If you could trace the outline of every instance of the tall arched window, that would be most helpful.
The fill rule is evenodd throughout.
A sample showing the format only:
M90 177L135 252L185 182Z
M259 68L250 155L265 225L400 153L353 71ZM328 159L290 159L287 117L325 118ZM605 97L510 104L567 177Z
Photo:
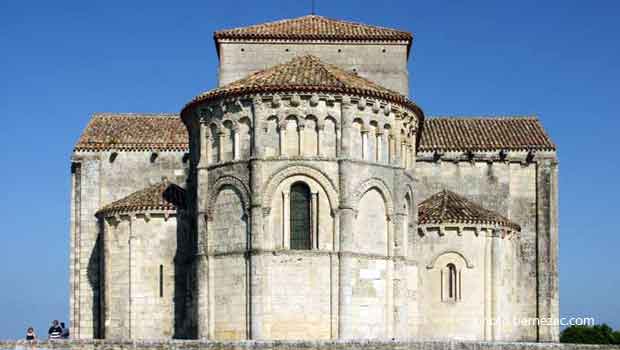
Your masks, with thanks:
M447 265L448 277L448 300L454 301L457 300L457 273L456 268L454 264L451 263Z
M299 182L292 185L291 189L290 198L290 249L305 250L309 250L311 247L311 193L309 187L303 183Z

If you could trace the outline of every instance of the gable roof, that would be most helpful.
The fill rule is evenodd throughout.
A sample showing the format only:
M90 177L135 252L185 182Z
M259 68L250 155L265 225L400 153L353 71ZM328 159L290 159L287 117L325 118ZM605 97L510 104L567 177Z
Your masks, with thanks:
M410 43L412 39L412 34L408 32L387 28L340 20L332 19L316 15L307 15L298 18L286 19L254 25L218 31L214 33L214 40L225 39L238 40L242 39L251 40L303 40L362 41L406 41Z
M520 226L501 215L493 211L486 209L470 200L451 191L445 189L433 195L418 205L418 224L495 224L511 228L517 231L521 230Z
M188 137L186 129L178 115L170 114L126 114L96 113L89 122L75 146L74 151L139 150L162 150L184 151L188 149Z
M479 117L471 118L444 118L427 118L423 124L419 146L419 151L463 151L516 150L556 150L555 146L536 117L497 117L483 118Z
M421 109L412 101L399 93L383 87L369 80L344 70L336 66L322 62L318 57L310 55L296 57L289 61L252 74L246 77L221 87L208 91L197 96L185 106L184 110L196 103L209 100L255 93L274 92L289 92L294 93L321 92L351 94L374 98L379 98L404 105L417 111L419 116L423 116Z
M167 194L167 192L173 192L173 196L179 197L179 191L184 192L182 188L164 179L162 181L138 191L132 193L125 197L111 203L101 208L95 215L106 214L112 214L124 212L155 210L164 210L175 211L176 207L171 201L172 199Z

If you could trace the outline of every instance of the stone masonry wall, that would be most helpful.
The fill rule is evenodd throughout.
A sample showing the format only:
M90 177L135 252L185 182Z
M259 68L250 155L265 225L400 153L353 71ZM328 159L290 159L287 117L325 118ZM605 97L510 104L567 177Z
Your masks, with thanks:
M488 161L453 161L452 157L438 161L432 161L432 155L419 155L415 170L417 181L416 188L419 200L423 200L445 188L463 195L489 209L500 213L521 226L521 231L513 253L504 253L514 255L516 260L512 266L504 266L503 276L512 276L516 281L516 286L509 297L514 299L514 309L501 311L517 319L558 317L557 278L556 266L557 262L557 185L555 165L542 166L550 162L555 164L555 154L540 155L536 162L526 162L526 152L510 153L506 162ZM515 335L513 339L527 341L558 341L559 328L551 326L538 328L533 325L522 325L506 331ZM548 169L546 180L540 181L540 169ZM549 218L542 227L539 221L543 218ZM420 259L430 259L430 256L423 254ZM541 201L541 195L546 195L546 201ZM541 309L542 305L550 305L545 309ZM541 287L541 281L548 283Z
M354 72L387 88L408 96L407 45L394 43L369 43L365 44L359 43L288 43L224 42L219 45L220 62L219 71L219 87L245 77L257 71L269 68L277 64L284 63L298 56L309 54L315 55L323 61L340 67L345 70Z
M0 349L11 349L20 350L26 348L34 350L57 349L86 350L235 350L616 350L620 349L618 345L599 345L552 343L489 342L447 341L428 341L424 342L412 341L254 341L232 342L213 342L180 340L163 342L149 341L109 341L47 341L31 343L26 341L0 341Z
M77 338L86 339L101 337L103 328L101 321L103 316L101 286L103 282L101 278L103 266L100 264L102 247L100 239L100 229L95 213L104 206L131 193L142 189L166 177L171 181L183 186L187 176L185 170L188 165L183 162L183 152L158 152L155 157L150 151L130 152L107 152L75 152L72 157L72 176L70 282L71 297L70 304L71 333Z

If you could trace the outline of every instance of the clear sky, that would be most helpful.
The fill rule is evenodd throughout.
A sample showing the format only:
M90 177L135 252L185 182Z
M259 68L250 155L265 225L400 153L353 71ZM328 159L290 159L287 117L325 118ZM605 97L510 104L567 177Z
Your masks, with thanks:
M214 30L306 15L310 12L310 0L164 1L149 0L61 1L0 0L0 182L4 185L0 198L0 338L21 337L29 324L43 334L52 318L68 320L68 274L70 175L70 156L73 146L93 112L178 112L185 102L200 91L215 87L218 62L211 35ZM526 1L316 0L318 15L413 31L415 38L409 65L412 96L429 115L537 114L560 150L560 269L561 315L566 316L590 316L620 329L618 199L620 128L620 65L620 1Z

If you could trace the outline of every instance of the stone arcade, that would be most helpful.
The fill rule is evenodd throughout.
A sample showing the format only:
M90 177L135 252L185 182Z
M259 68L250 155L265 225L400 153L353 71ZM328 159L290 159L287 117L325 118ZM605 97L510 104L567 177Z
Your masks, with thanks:
M517 320L558 317L558 285L557 160L555 147L536 117L498 117L468 118L426 117L420 107L409 98L407 62L413 38L408 32L310 16L217 32L214 37L219 59L219 86L192 99L178 115L94 114L75 147L72 157L71 246L71 332L76 338L139 339L197 338L214 340L271 339L436 339L558 341L559 327L513 322Z

